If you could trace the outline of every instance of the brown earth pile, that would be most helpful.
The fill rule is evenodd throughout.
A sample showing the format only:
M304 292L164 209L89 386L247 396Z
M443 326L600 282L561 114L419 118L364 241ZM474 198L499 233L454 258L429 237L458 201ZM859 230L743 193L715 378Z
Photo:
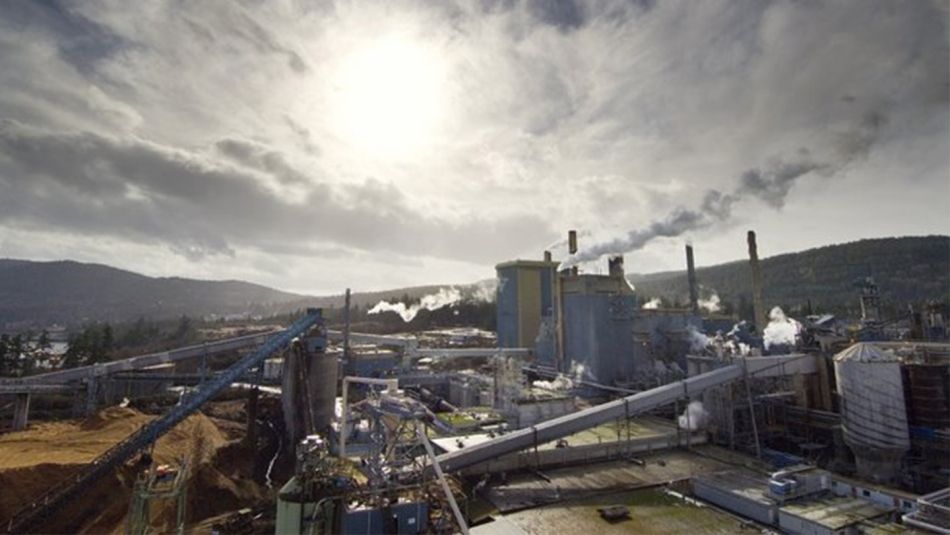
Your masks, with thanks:
M111 407L85 420L39 423L24 431L0 436L0 498L0 522L4 522L18 509L58 481L64 479L154 418L130 408ZM265 495L263 489L245 476L253 462L253 452L244 451L239 443L229 441L213 422L203 414L195 413L158 440L152 453L155 462L161 464L178 464L179 459L188 458L191 465L187 499L186 520L192 522L258 501ZM66 506L44 530L55 532L123 533L136 468L130 463L95 484L78 499ZM156 523L171 517L173 503L159 503L155 508Z

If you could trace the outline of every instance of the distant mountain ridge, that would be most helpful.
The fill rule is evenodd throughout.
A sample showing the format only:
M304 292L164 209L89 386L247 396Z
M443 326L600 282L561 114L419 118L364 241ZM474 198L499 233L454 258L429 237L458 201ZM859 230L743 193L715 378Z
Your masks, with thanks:
M0 259L0 330L14 330L58 323L73 326L96 321L124 322L143 316L153 319L173 318L185 314L191 316L245 314L266 316L312 306L330 308L343 306L343 295L311 296L281 291L256 284L239 281L210 281L179 278L154 278L99 264L88 264L71 261L37 262L25 260ZM837 312L858 307L858 291L853 282L870 274L878 282L885 305L899 306L931 299L946 301L950 296L950 236L928 236L864 240L764 258L762 264L766 305L800 306L810 300L814 308ZM714 292L744 315L751 304L750 274L747 260L736 261L697 269L697 277L705 295ZM669 302L686 303L688 293L685 270L658 273L629 275L642 301L652 297L663 297ZM383 299L415 299L449 285L428 285L382 291L353 293L352 304L364 309ZM476 285L455 285L465 293L474 289ZM702 246L696 246L697 259L702 257Z
M155 278L100 264L89 264L70 261L36 262L23 260L0 259L0 327L7 323L20 322L47 324L53 323L70 324L89 321L121 321L143 316L157 318L175 317L184 314L193 315L263 312L277 305L302 299L301 295L276 290L263 286L241 281L205 281L175 277Z
M929 300L946 301L950 298L950 236L915 237L868 239L842 244L825 246L795 253L782 254L762 259L763 297L766 306L803 307L810 301L813 309L841 313L858 311L860 291L855 282L871 275L879 287L884 306L893 310L904 309L907 303L917 303ZM697 280L706 296L715 291L723 301L736 305L740 310L751 307L751 275L748 260L731 262L697 269ZM635 286L641 299L660 296L670 302L687 303L688 295L686 272L682 270L649 274L633 274L628 277ZM702 246L696 246L696 257L702 258Z
M234 280L219 281L190 279L178 277L151 277L101 264L76 262L67 260L43 262L13 259L0 259L0 330L19 330L54 324L77 325L92 322L121 322L134 320L139 317L166 319L184 315L200 317L214 314L220 316L248 314L265 316L289 312L307 307L343 307L344 295L311 296L277 290L262 285ZM438 290L444 285L429 285L384 291L353 293L352 305L365 308L381 300L406 296L415 299Z

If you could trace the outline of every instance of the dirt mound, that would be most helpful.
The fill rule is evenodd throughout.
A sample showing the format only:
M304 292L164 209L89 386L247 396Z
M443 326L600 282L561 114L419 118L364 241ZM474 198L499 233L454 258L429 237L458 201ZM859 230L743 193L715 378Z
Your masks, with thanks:
M20 507L55 483L64 479L154 418L130 408L111 407L83 420L40 423L25 431L0 435L0 489L18 489L14 492L0 492L0 524L4 522ZM177 464L180 459L189 458L191 477L188 486L188 520L194 521L257 501L264 496L263 488L243 476L251 473L243 463L238 462L240 449L204 414L196 413L165 434L155 445L152 454L156 463ZM65 520L46 526L47 531L105 533L123 529L137 468L128 464L94 485L57 516ZM162 503L157 508L156 517L169 517L173 505Z
M82 464L65 465L44 463L28 467L22 467L0 470L0 489L4 489L0 494L0 519L7 519L19 509L24 506L31 497L39 494L46 490L51 483L67 477L79 470Z
M86 431L95 431L112 428L119 426L126 427L133 422L138 422L143 418L147 420L149 417L132 408L124 407L109 407L98 412L88 417L79 423L79 429Z

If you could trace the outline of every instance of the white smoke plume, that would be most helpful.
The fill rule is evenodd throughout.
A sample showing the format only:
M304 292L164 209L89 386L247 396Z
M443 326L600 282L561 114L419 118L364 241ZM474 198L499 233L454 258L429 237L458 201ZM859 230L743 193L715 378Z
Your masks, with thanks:
M710 297L705 299L701 298L698 301L698 305L705 310L710 313L715 313L721 311L721 303L720 298L717 293L713 293Z
M607 254L622 254L640 249L652 240L662 237L677 237L688 231L706 227L717 221L728 219L731 215L731 206L737 197L713 190L709 190L706 194L700 208L691 210L679 207L664 218L653 222L645 228L632 230L625 236L590 246L567 258L560 264L559 271L581 263L595 260Z
M641 306L642 309L650 309L648 310L658 309L661 303L660 297L652 298Z
M710 338L697 330L694 326L690 325L687 328L687 333L689 338L690 348L691 352L703 352L712 342Z
M549 381L543 380L533 381L532 386L549 390L558 391L563 391L573 389L576 382L583 381L587 372L587 368L579 362L574 361L571 366L571 370L569 374L558 374L557 377Z
M472 290L471 297L474 301L488 303L495 302L496 298L496 294L498 287L498 283L497 279L489 279L478 282L474 285Z
M797 321L786 316L781 308L776 306L769 313L770 322L763 331L763 344L766 350L775 345L785 345L794 346L802 330L802 325Z
M587 375L588 377L588 371L586 366L579 362L576 361L572 363L571 370L571 376L574 381L580 381L584 380Z
M559 269L566 269L581 263L593 261L605 255L622 254L638 250L654 239L676 237L690 231L699 230L731 219L733 203L749 197L758 198L774 209L780 209L784 206L787 196L799 178L814 172L827 178L833 176L854 160L866 157L887 121L882 111L873 110L851 129L838 135L833 141L834 152L826 162L815 162L807 149L799 149L792 159L772 158L765 167L748 169L740 176L734 189L729 193L709 189L698 207L691 209L677 207L665 217L653 221L644 228L631 230L625 235L584 248L563 261Z
M683 414L679 416L678 421L679 428L684 430L695 431L705 428L709 419L709 414L704 408L703 403L699 401L691 401L688 405Z
M568 377L562 374L558 374L556 378L550 381L540 380L532 382L532 386L548 390L557 391L563 391L572 389L574 385L573 381Z
M393 303L386 301L381 301L368 311L368 314L377 314L383 312L395 312L402 318L404 322L411 322L417 315L423 309L431 311L458 303L461 299L461 292L457 289L453 287L441 288L438 292L422 297L419 303L410 305L400 302Z

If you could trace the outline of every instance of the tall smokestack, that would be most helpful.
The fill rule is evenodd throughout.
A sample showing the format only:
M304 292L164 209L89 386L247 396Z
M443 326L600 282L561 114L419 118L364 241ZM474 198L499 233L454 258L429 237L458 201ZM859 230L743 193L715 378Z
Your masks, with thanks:
M576 230L569 230L568 237L568 251L570 255L576 254L578 249L577 244L577 234ZM578 271L577 265L571 268L571 275L577 275Z
M608 272L611 277L620 278L622 279L624 276L624 259L623 255L616 255L608 258Z
M767 324L767 320L762 299L762 278L757 249L756 236L754 231L750 230L747 235L747 238L752 276L754 319L757 332L762 333Z
M685 246L687 265L687 272L689 292L689 296L690 308L694 314L699 314L698 297L698 291L695 273L693 250L692 245L688 244Z

